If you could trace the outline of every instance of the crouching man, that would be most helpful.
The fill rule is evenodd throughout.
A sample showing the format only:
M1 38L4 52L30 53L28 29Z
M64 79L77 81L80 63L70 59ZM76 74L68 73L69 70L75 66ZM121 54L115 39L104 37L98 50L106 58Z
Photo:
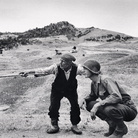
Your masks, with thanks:
M85 98L80 106L83 107L83 105L86 105L86 109L90 112L92 120L95 120L96 116L97 116L101 119L106 121L107 122L109 126L109 130L108 132L104 134L104 136L112 138L122 138L123 135L127 134L128 130L128 129L124 121L128 122L133 120L136 116L137 115L137 111L136 107L132 101L130 95L128 95L120 85L114 80L110 78L104 76L100 74L100 65L97 61L91 60L87 60L83 65L85 71L85 75L87 79L88 78L92 80L91 87L91 92L88 97ZM102 99L99 101L97 101L98 98Z

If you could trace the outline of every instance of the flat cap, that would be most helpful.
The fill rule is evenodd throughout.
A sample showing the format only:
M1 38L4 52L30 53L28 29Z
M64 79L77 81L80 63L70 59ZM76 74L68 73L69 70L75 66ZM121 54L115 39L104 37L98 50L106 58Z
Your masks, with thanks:
M68 61L75 61L76 59L73 55L66 53L67 54L63 54L61 57L61 59Z

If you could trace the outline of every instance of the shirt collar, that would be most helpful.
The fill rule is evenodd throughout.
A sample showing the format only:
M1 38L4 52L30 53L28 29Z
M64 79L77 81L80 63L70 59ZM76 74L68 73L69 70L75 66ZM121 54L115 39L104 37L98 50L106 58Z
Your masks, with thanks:
M101 80L101 76L99 74L97 82L99 84Z

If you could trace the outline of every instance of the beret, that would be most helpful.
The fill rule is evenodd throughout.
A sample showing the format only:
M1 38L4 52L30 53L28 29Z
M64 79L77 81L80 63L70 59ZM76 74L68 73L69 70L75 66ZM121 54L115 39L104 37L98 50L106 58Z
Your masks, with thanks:
M73 55L66 53L68 54L63 54L61 57L61 59L68 61L75 61L76 59Z

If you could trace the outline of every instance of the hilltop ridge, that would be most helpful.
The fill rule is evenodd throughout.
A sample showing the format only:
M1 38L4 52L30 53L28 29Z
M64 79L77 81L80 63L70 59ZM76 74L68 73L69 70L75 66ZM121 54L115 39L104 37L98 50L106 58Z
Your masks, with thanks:
M38 38L43 38L59 36L63 35L64 36L70 41L73 41L78 43L82 42L81 43L85 41L86 42L124 42L135 39L135 37L121 33L103 29L95 28L96 27L82 28L77 28L73 25L66 21L62 21L57 23L52 23L49 25L42 27L44 28L40 28L36 27L37 28L33 29L20 33L0 33L0 48L3 49L3 48L10 49L14 47L18 47L19 44L23 45L30 44L32 43L31 39Z

